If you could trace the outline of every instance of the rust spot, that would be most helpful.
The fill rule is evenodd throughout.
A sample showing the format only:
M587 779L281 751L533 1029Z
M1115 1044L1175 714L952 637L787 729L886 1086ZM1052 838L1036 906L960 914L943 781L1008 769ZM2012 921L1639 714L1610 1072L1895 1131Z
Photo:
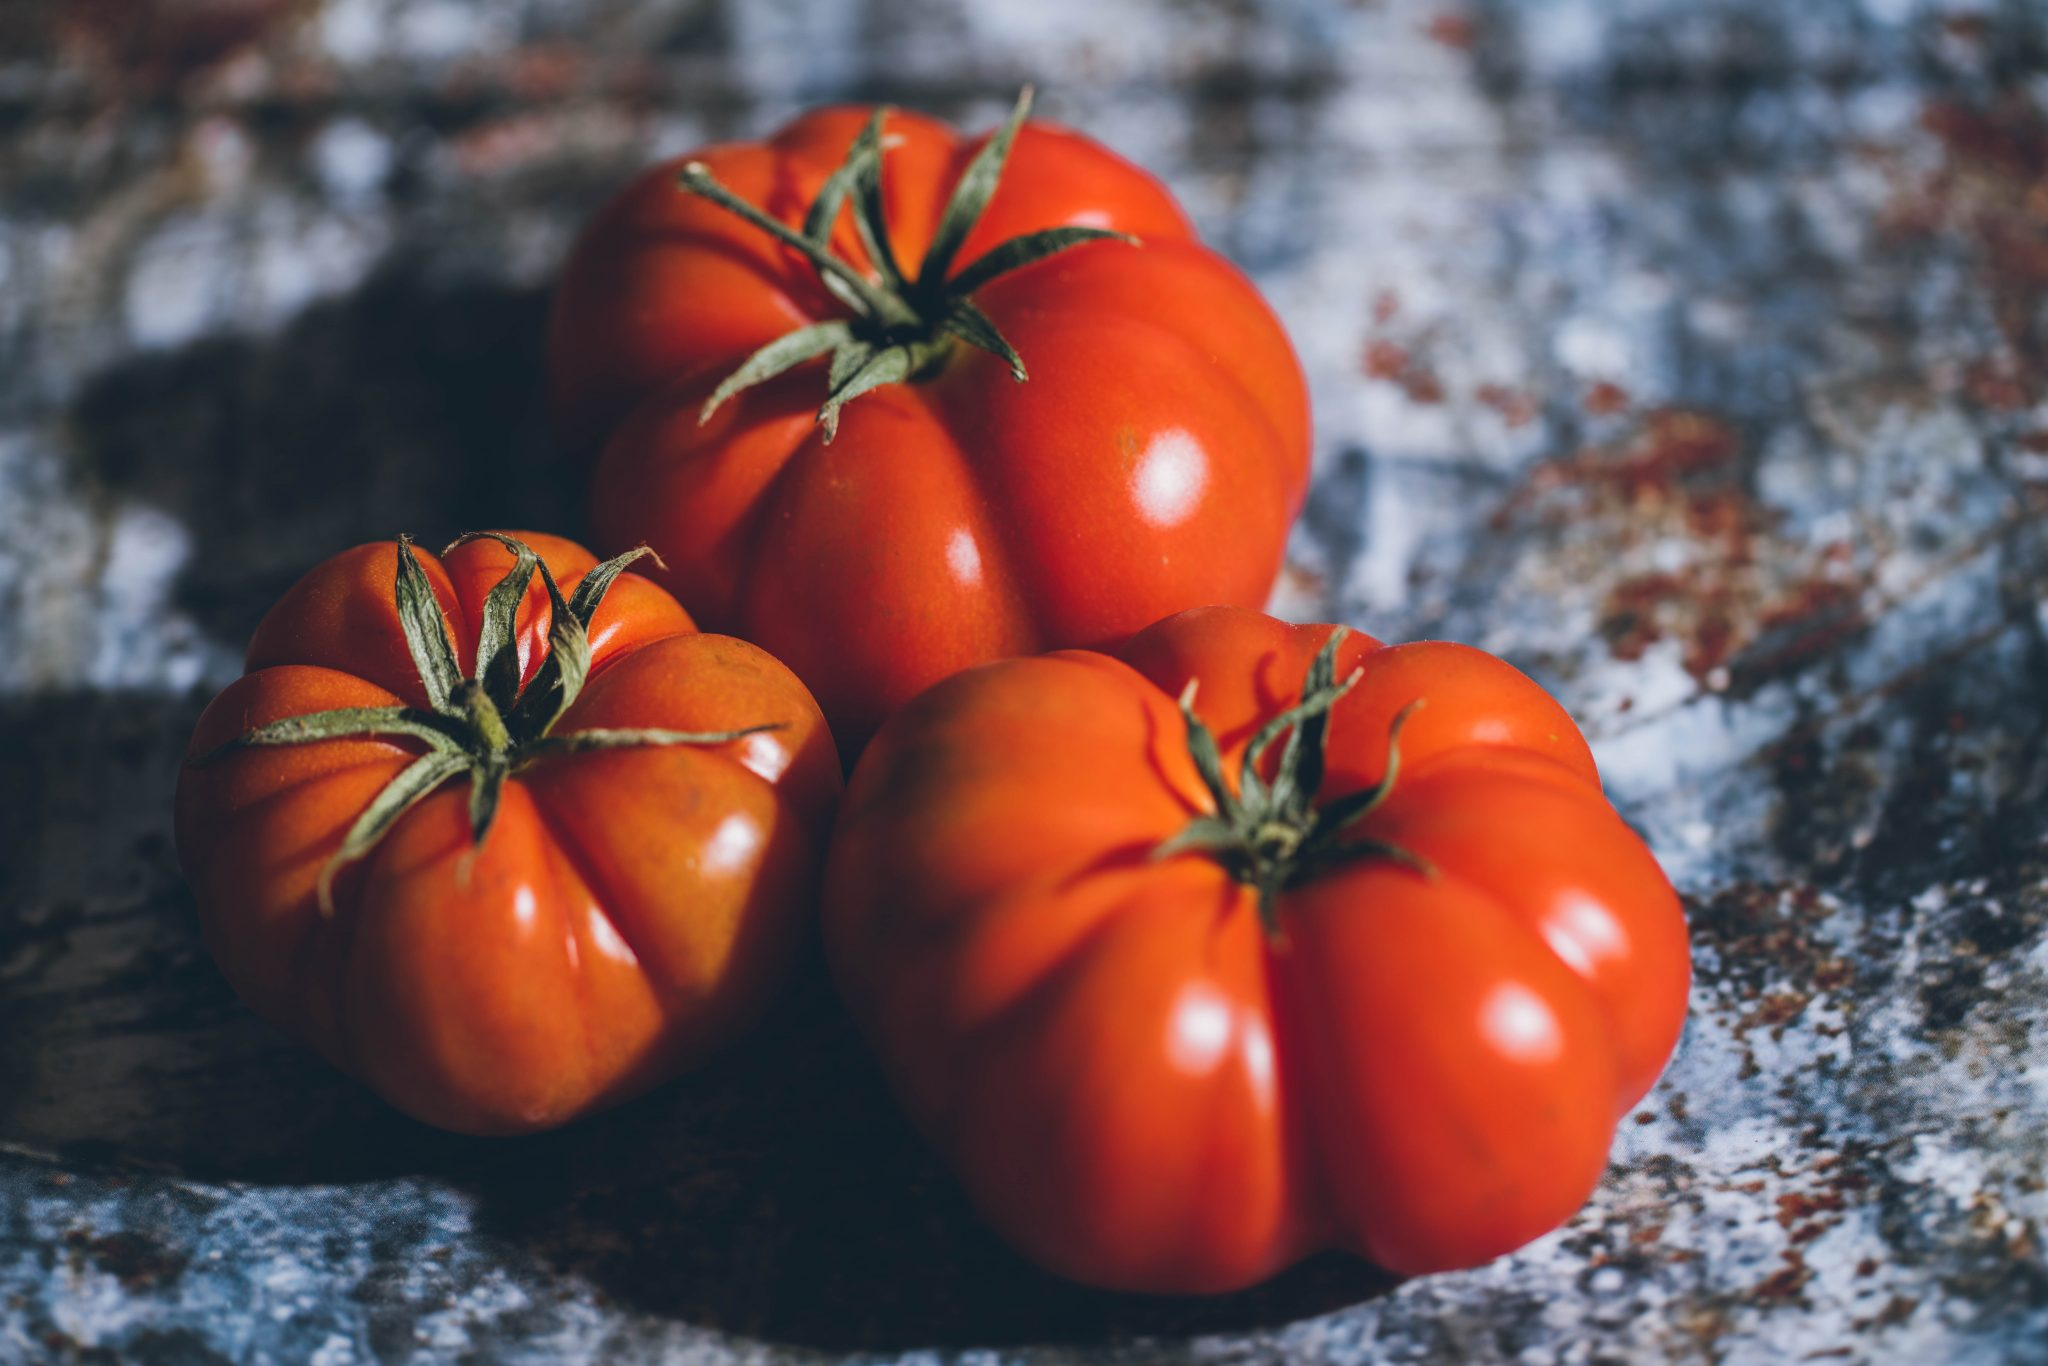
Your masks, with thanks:
M1822 1213L1837 1212L1844 1208L1845 1198L1838 1192L1829 1191L1816 1194L1793 1192L1780 1195L1776 1201L1778 1224L1789 1229L1793 1224Z
M1980 358L1969 363L1964 370L1964 393L1981 407L1998 412L2016 412L2028 408L2032 402L2026 382L2006 358Z
M2030 181L2048 169L2048 133L2039 110L2022 95L2009 94L1987 104L1977 106L1950 99L1931 100L1922 108L1921 123L1956 160L1971 166Z
M1496 527L1530 514L1596 556L1586 572L1597 574L1649 545L1682 545L1687 562L1632 572L1611 583L1601 607L1597 629L1616 658L1632 661L1666 639L1679 641L1683 665L1704 687L1746 686L1831 650L1868 625L1861 601L1868 585L1851 546L1837 540L1819 548L1788 542L1778 533L1779 516L1759 503L1747 488L1742 440L1735 428L1705 413L1664 408L1644 414L1628 438L1542 464L1495 515Z
M1812 1272L1801 1254L1795 1249L1789 1249L1780 1254L1783 1267L1752 1288L1750 1294L1756 1300L1767 1303L1790 1301L1801 1297L1805 1285L1811 1280Z
M1678 574L1654 573L1633 576L1620 582L1609 592L1598 626L1614 657L1626 661L1639 660L1652 645L1665 637L1665 631L1656 618L1661 605L1684 595L1687 581Z
M1630 403L1630 396L1621 386L1607 381L1598 381L1589 387L1582 400L1582 406L1587 413L1598 416L1614 415L1625 411Z
M1810 998L1802 994L1791 992L1773 992L1764 996L1755 1008L1745 1014L1735 1026L1738 1036L1756 1027L1770 1028L1773 1038L1781 1038L1786 1026L1799 1018L1810 1003Z
M1854 968L1844 959L1825 960L1816 966L1811 979L1818 990L1835 991L1849 984L1854 978Z
M1443 401L1446 394L1440 381L1432 372L1411 368L1402 379L1403 391L1411 401L1423 404L1435 404Z
M584 73L584 56L575 49L561 44L547 43L531 45L521 50L514 58L508 80L511 92L524 102L543 102L558 99L573 92Z
M1740 454L1740 441L1734 430L1716 418L1690 410L1670 409L1650 413L1637 440L1622 452L1621 457L1585 471L1613 483L1631 499L1662 496L1681 491L1687 480L1730 473Z
M1470 50L1477 42L1479 34L1479 25L1471 16L1460 13L1442 13L1432 17L1425 27L1425 33L1431 40L1460 51Z
M1392 381L1400 380L1406 374L1409 364L1409 356L1405 349L1393 342L1382 339L1369 342L1364 349L1361 361L1362 369L1369 377Z
M172 89L256 43L292 10L291 0L119 0L72 0L59 8L59 38L84 62L110 70L118 86L142 95Z
M2012 89L1981 99L1942 98L1923 105L1920 124L1934 140L1941 159L1931 171L1906 170L1880 223L1881 232L1907 245L1934 236L1958 239L1973 250L2002 344L1996 353L1968 359L1959 371L1962 394L1991 411L2010 412L2030 407L2048 391L2048 340L2036 322L2048 290L2048 120L2036 99L2023 89Z
M1712 950L1720 962L1715 989L1734 1017L1733 1031L1746 1050L1741 1073L1752 1077L1759 1070L1746 1045L1751 1030L1770 1029L1774 1038L1803 1018L1812 998L1811 986L1847 981L1852 970L1819 935L1818 928L1830 911L1816 889L1806 884L1745 883L1732 885L1705 902L1687 906L1696 946ZM1859 1174L1843 1171L1831 1184L1846 1189Z
M145 1235L125 1230L95 1237L90 1229L74 1229L65 1235L64 1242L76 1261L87 1260L99 1269L116 1277L124 1287L133 1290L174 1279L184 1271L188 1258Z
M1497 412L1509 428L1519 428L1534 420L1538 413L1538 406L1532 397L1520 391L1494 383L1483 383L1475 391L1475 398L1481 403Z

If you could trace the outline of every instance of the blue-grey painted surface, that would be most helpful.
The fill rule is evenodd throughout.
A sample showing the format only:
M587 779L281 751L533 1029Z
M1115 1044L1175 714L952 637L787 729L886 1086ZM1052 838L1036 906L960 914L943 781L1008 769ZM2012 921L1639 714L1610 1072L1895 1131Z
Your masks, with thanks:
M877 1360L2048 1361L2048 605L2048 19L2031 4L1847 0L1553 0L1461 6L1409 0L773 0L326 0L37 0L0 11L0 1361ZM1334 1259L1235 1300L1175 1304L1092 1295L1034 1274L974 1224L944 1172L903 1128L815 974L742 1052L621 1112L539 1140L480 1144L421 1131L271 1034L236 1005L199 946L168 842L168 802L181 743L267 602L321 554L404 528L431 539L482 523L577 528L577 478L550 455L536 398L546 283L580 217L637 165L712 137L760 133L812 101L882 95L984 123L1030 78L1048 111L1159 170L1284 314L1313 379L1319 477L1276 606L1394 636L1445 634L1506 654L1559 693L1592 735L1613 795L1685 892L1697 942L1694 1014L1677 1062L1623 1131L1599 1195L1570 1226L1489 1268L1395 1285Z

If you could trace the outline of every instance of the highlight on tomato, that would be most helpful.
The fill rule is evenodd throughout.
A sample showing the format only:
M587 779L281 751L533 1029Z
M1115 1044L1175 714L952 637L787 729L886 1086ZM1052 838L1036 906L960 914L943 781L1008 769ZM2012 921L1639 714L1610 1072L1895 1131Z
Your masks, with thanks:
M1226 606L1166 618L1112 654L1070 651L983 665L946 680L901 710L874 738L852 778L828 862L823 928L837 981L914 1120L951 1162L986 1219L1028 1256L1070 1279L1129 1292L1219 1292L1254 1284L1321 1248L1348 1250L1401 1275L1476 1265L1557 1227L1583 1204L1603 1171L1617 1122L1650 1087L1677 1044L1691 975L1684 920L1673 891L1648 849L1604 800L1590 749L1562 707L1506 662L1444 641L1388 645L1330 625L1298 626Z
M463 538L438 558L400 541L357 546L315 567L264 617L249 648L246 675L219 694L200 719L176 793L176 841L212 955L245 1002L414 1117L448 1129L487 1135L544 1129L633 1095L710 1055L750 1025L778 986L813 913L817 867L842 779L825 721L799 680L763 650L702 632L667 592L628 569L644 551L603 562L560 537L491 532Z
M930 118L888 108L829 107L803 115L765 141L716 145L650 169L603 208L576 244L556 291L550 338L551 401L565 442L597 455L591 511L599 541L612 548L647 543L664 558L660 578L706 626L752 639L787 662L811 687L850 753L894 707L956 669L993 658L1121 639L1164 614L1205 603L1263 604L1308 480L1309 416L1303 373L1277 320L1244 275L1200 242L1184 213L1157 180L1083 135L1027 118L1029 91L996 133L973 140Z

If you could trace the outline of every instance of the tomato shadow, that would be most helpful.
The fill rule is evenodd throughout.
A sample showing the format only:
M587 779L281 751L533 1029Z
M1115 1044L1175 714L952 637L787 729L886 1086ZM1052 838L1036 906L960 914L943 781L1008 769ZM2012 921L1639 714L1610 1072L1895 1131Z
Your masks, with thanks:
M834 1004L822 968L812 964L777 1014L742 1047L713 1066L636 1103L559 1132L479 1150L468 1180L482 1230L521 1245L552 1268L589 1280L610 1299L640 1310L770 1342L835 1351L896 1351L1188 1336L1274 1326L1385 1294L1397 1281L1350 1258L1320 1257L1257 1289L1232 1296L1180 1299L1103 1293L1050 1276L1013 1253L979 1220L946 1167L905 1121L849 1019Z
M110 1167L244 1181L342 1180L406 1172L454 1160L455 1142L409 1122L250 1013L236 998L204 949L191 896L178 871L169 818L180 757L205 698L132 691L79 691L0 700L0 884L0 1143L54 1155L67 1169Z
M190 542L175 587L175 603L213 638L239 645L277 595L322 557L349 546L406 531L435 546L467 529L497 525L583 535L583 470L558 453L550 437L545 402L546 290L450 276L447 269L397 252L350 293L309 306L272 334L208 336L173 350L132 355L90 379L71 402L63 428L67 473L83 506L109 519L125 506L150 506L175 520Z
M48 432L64 470L52 504L89 525L102 554L89 585L66 584L73 616L36 648L88 654L121 672L161 678L174 671L149 651L198 653L202 640L238 651L272 601L320 558L347 546L409 530L429 544L482 524L582 533L582 474L550 441L544 397L545 289L480 279L448 262L398 250L353 290L313 304L270 332L209 335L175 348L131 353L84 381ZM401 1118L242 1009L205 954L171 846L170 807L181 749L205 700L201 692L78 688L0 697L0 771L10 798L0 805L0 1139L86 1163L98 1160L249 1180L335 1179L419 1169L455 1159L449 1142ZM152 548L140 555L122 553L138 513ZM101 608L110 601L148 619L146 631Z
M481 280L445 261L397 251L353 290L313 304L270 332L209 335L175 348L132 353L85 380L48 431L65 471L52 503L92 526L104 556L89 586L67 585L76 615L50 641L144 677L174 673L149 651L199 652L202 640L236 651L277 596L322 557L347 546L409 530L428 543L492 523L581 533L583 473L554 451L544 407L545 289ZM345 1179L451 1163L459 1148L402 1118L242 1009L206 955L171 846L170 809L179 756L206 697L163 690L76 688L0 698L0 957L0 1140L63 1155L65 1162L153 1166L243 1180ZM141 556L121 552L138 513L154 545ZM109 600L149 619L147 631L101 609Z

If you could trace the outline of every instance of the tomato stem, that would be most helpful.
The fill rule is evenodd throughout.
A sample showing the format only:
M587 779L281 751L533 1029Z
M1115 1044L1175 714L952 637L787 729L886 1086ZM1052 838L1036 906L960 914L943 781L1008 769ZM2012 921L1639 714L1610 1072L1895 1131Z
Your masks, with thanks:
M514 742L501 713L485 688L476 679L469 679L459 686L457 694L473 731L488 751L498 754L506 754L512 750Z
M1298 702L1267 720L1244 749L1235 788L1229 783L1215 736L1194 708L1198 685L1191 680L1179 698L1189 752L1214 806L1154 849L1155 859L1196 852L1210 858L1257 893L1259 915L1270 937L1282 938L1277 899L1283 891L1338 865L1364 858L1385 858L1432 878L1437 872L1425 858L1381 840L1339 838L1389 797L1399 774L1399 733L1424 699L1409 701L1390 722L1386 767L1377 784L1319 807L1331 711L1363 677L1362 668L1337 681L1334 660L1348 629L1338 625L1312 661ZM1286 740L1270 782L1261 772L1266 756L1284 735Z
M556 735L552 730L581 692L592 662L587 628L611 585L630 564L651 551L637 547L586 572L573 598L566 601L546 564L524 541L501 532L478 532L460 537L449 549L478 538L495 540L513 552L514 564L485 598L477 642L475 675L465 679L447 638L441 606L407 536L398 537L394 597L401 628L431 706L335 709L289 717L252 729L189 761L195 767L211 765L245 749L363 738L412 741L425 750L371 799L320 872L315 889L322 914L332 914L332 883L342 867L367 855L409 810L454 778L469 777L471 842L461 869L465 873L494 823L504 784L517 770L548 757L607 748L723 744L782 726L776 722L720 732L688 732L649 728L586 729ZM541 578L551 603L548 655L530 683L522 687L516 618L536 572Z
M869 315L886 323L915 326L919 321L917 313L891 291L869 280L850 264L832 253L824 242L811 240L752 205L719 183L705 164L693 161L685 165L678 180L682 189L707 199L766 232L806 257L822 275L829 275L845 286Z
M1032 105L1033 91L1026 85L1006 120L969 162L952 190L915 280L907 279L890 246L882 179L888 106L878 106L808 210L800 232L722 186L705 163L689 161L678 175L678 187L738 216L804 257L824 285L854 316L806 324L759 347L716 387L700 409L700 424L743 391L823 355L831 355L826 398L817 415L828 443L836 433L841 408L854 397L886 384L908 382L934 372L960 341L1001 359L1019 383L1029 378L1023 359L969 296L993 279L1085 242L1111 240L1138 246L1137 239L1119 232L1086 226L1055 227L1010 238L953 274L954 261L997 190L1012 147ZM832 232L849 197L853 222L875 274L864 273L831 249Z

